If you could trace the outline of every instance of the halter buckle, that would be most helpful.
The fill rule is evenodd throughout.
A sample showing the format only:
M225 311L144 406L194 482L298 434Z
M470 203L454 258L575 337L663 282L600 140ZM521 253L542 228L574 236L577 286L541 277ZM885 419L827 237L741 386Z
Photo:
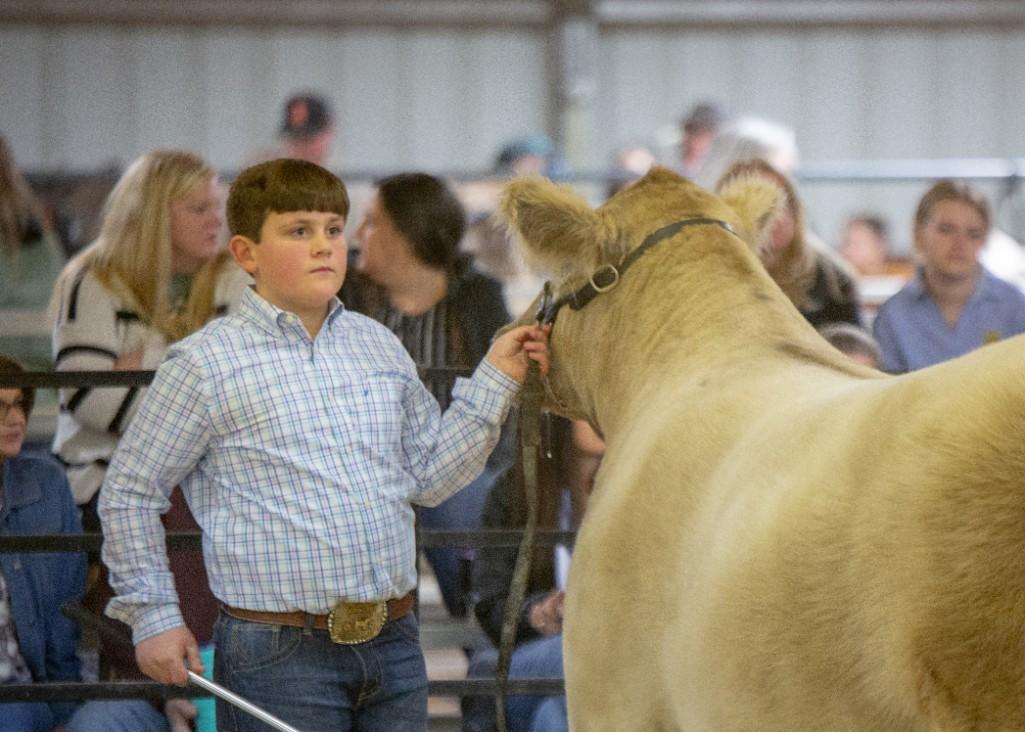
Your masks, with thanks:
M614 264L605 264L593 272L589 279L590 286L598 293L603 293L612 289L620 282L620 273Z
M553 323L558 309L555 305L553 291L551 281L545 281L535 314L535 319L538 325L548 325Z

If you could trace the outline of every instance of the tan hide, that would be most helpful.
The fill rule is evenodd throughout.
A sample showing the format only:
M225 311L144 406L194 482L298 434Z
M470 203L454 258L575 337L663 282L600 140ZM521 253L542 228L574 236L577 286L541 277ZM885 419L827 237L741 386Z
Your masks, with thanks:
M641 256L614 288L578 311L561 309L551 339L550 405L589 420L606 437L608 448L574 553L566 611L565 652L571 726L578 732L736 732L1025 730L1025 339L1011 339L942 365L900 377L888 377L850 362L820 339L766 275L746 243L714 225L686 228ZM561 275L559 294L581 285L596 265L617 262L650 233L681 218L705 216L723 219L751 238L771 219L776 199L763 183L744 181L720 199L665 170L657 170L597 210L543 179L515 181L506 188L503 213L537 260Z

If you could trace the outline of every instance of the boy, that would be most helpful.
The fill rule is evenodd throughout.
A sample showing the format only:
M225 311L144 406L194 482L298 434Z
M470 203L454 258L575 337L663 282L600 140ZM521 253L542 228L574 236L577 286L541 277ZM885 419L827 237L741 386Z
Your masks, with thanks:
M167 562L159 516L174 485L180 484L201 529L211 589L223 605L215 632L215 679L299 729L426 730L426 674L415 618L409 611L416 581L412 502L433 506L469 482L481 471L531 358L547 368L546 331L532 326L513 329L498 338L471 380L460 380L445 415L423 386L402 344L382 325L344 309L335 296L345 276L346 244L342 234L349 204L344 184L331 173L307 161L279 159L246 169L230 188L228 214L233 257L256 280L237 313L212 323L171 349L112 460L99 503L105 538L103 553L117 594L106 612L132 625L140 669L159 682L186 684L186 666L202 669L194 637L183 625ZM260 722L218 700L218 724L225 730L264 729Z

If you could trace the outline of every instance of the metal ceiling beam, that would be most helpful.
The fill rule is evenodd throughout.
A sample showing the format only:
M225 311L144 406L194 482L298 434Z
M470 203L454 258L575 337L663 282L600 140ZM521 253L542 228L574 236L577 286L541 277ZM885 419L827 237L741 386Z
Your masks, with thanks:
M73 23L137 25L160 24L300 27L394 26L399 27L534 27L547 25L551 18L551 3L545 0L386 0L178 0L0 0L0 22Z
M855 26L888 27L924 27L947 26L952 27L1025 25L1025 3L1020 0L604 0L597 3L595 9L598 22L604 27L630 26L668 28L679 27L832 27Z
M1018 0L288 0L49 0L0 0L0 22L134 24L170 23L191 25L352 27L357 26L430 27L544 27L567 15L590 15L601 28L638 27L676 28L729 27L805 27L824 26L920 27L1025 26L1025 2Z

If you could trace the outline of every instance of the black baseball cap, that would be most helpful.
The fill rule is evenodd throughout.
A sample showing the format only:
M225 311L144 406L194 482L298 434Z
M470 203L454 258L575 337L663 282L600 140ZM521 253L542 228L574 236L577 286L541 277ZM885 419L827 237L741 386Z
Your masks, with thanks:
M724 118L724 114L719 106L711 102L705 101L695 105L682 121L683 129L688 132L711 131L717 130Z

